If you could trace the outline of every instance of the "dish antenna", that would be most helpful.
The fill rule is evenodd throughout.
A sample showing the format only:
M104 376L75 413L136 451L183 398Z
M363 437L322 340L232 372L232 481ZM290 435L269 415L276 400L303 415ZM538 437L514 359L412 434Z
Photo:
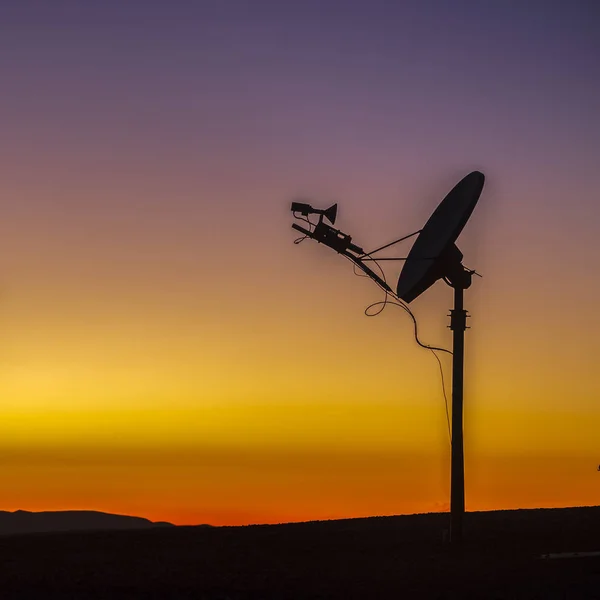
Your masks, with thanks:
M441 278L454 290L454 307L451 311L450 329L453 333L451 457L451 496L450 509L451 515L450 538L453 543L461 542L463 535L463 518L465 510L463 430L464 333L466 329L467 312L463 305L464 290L470 287L473 274L478 274L462 265L463 255L455 243L473 211L481 194L485 178L481 172L475 170L463 178L447 195L438 206L422 229L367 253L353 243L350 236L324 223L323 218L328 218L333 225L337 212L337 204L326 210L313 209L309 204L294 202L291 207L294 215L301 214L303 220L309 223L311 230L295 224L291 226L304 234L296 242L311 238L332 248L356 264L386 292L386 302L388 294L399 300L415 321L415 338L416 334L416 321L407 305L413 301ZM387 283L366 265L364 261L376 261L372 255L418 233L418 237L406 258L383 258L377 260L398 260L405 261L394 293ZM309 218L311 214L319 214L319 223L313 224ZM420 345L433 350L437 349L423 344L416 338Z
M466 224L481 194L485 179L482 173L474 171L462 179L447 195L430 217L410 251L399 278L396 293L401 300L410 303L441 278L454 289L454 307L451 311L450 327L453 333L451 471L451 522L450 537L458 542L462 539L465 504L464 479L463 416L464 334L466 327L467 312L463 306L464 290L470 287L474 272L465 268L462 264L463 255L454 243Z

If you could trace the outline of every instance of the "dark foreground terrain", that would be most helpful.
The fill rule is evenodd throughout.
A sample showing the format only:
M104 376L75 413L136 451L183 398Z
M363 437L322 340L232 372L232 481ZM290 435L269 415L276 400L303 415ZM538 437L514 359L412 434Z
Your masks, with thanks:
M442 530L448 525L448 514L390 517L269 526L229 527L172 527L131 531L18 535L0 537L0 598L74 598L154 598L241 599L464 598L498 599L503 598L600 598L600 557L540 559L541 554L600 550L600 507L552 510L528 510L466 514L465 532L468 540L458 553L442 543Z

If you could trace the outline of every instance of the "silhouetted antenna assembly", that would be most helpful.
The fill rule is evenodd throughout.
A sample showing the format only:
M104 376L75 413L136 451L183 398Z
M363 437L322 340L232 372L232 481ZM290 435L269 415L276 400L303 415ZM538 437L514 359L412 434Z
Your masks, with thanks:
M308 230L296 224L291 225L293 228L305 235L297 241L307 238L315 239L318 242L328 246L349 259L362 269L368 276L372 278L389 293L393 293L387 283L362 262L360 257L366 254L363 249L352 243L352 239L350 235L345 234L324 223L324 216L333 224L335 221L337 213L337 204L332 205L331 207L325 210L314 209L308 204L297 202L292 202L291 209L294 214L300 213L313 229ZM307 217L311 214L319 214L319 220L317 224L311 223Z
M470 288L475 271L465 268L462 263L463 255L455 243L476 205L483 189L485 178L481 172L474 171L463 178L447 195L438 206L422 229L367 253L353 243L350 236L324 223L324 218L334 224L337 213L337 203L325 210L314 209L307 203L293 201L291 209L295 216L307 222L310 230L293 223L292 227L304 235L295 242L310 238L330 247L350 260L386 291L386 300L380 304L386 305L388 295L394 297L411 316L415 324L415 336L419 345L432 350L444 350L422 344L416 333L416 320L407 305L441 279L454 290L454 307L450 312L450 328L453 333L451 457L451 494L450 509L451 515L450 538L453 543L461 542L463 535L463 518L465 510L463 432L463 400L464 336L468 315L463 306L464 290ZM405 261L394 293L385 280L364 263L373 260L377 265L379 260ZM374 259L371 255L417 234L419 234L407 257ZM308 217L312 214L320 215L318 223L312 223Z

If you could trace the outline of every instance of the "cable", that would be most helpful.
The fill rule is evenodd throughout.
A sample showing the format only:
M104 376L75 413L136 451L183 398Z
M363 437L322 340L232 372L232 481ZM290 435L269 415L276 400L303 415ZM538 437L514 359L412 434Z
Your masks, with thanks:
M293 213L293 215L296 219L304 221L310 225L312 227L311 228L315 226L315 224L309 220L309 218L302 215L298 216L297 213Z
M450 444L452 444L451 428L448 401L442 363L436 351L444 352L451 355L454 353L444 348L424 344L418 337L418 324L415 316L407 304L402 301L397 295L384 288L376 281L375 282L385 292L385 300L372 303L365 310L365 315L371 317L377 316L385 309L388 304L392 304L401 307L408 313L412 320L414 325L414 334L416 343L423 348L431 351L438 363L440 371L442 389L444 400L448 432ZM384 271L376 260L372 261L377 265L382 274L383 281L387 284ZM381 304L381 309L374 313L369 313L369 309ZM395 301L388 299L391 295ZM349 257L345 257L354 262Z
M415 339L418 345L429 350L435 350L447 353L452 355L451 351L444 348L432 346L423 343L419 340L418 333L418 326L416 318L407 304L402 301L396 294L384 288L376 281L374 282L385 292L385 300L372 303L365 310L365 314L370 317L379 315L388 304L394 304L404 309L410 316L414 324L414 329ZM376 313L368 314L369 309L380 304L382 305L382 309ZM384 282L387 285L385 274L381 266L377 260L372 261L376 264L382 274L382 278ZM388 299L391 295L395 300L395 302Z
M419 339L418 334L418 327L416 318L410 309L406 304L401 301L397 302L388 300L384 304L390 304L398 306L404 309L409 315L413 321L414 326L414 330L415 340L419 346L425 349L443 352L452 355L452 351L440 347L432 346L425 344ZM367 307L367 310L373 306L384 302L376 302ZM374 316L372 315L366 315L369 316Z
M309 224L310 227L309 230L312 234L312 228L314 228L314 223L311 222L308 218L309 217L304 217L303 215L297 216L299 215L295 212L294 211L293 215L296 219L304 221ZM297 245L298 244L299 244L309 237L308 235L304 235L295 239L293 243Z
M390 294L389 290L385 288L378 282L374 280L377 285L383 290L385 294L384 301L379 302L374 304L382 304L382 308L376 313L372 314L366 316L376 316L382 312L388 302L388 297ZM383 282L387 285L387 282L384 270L381 266L377 261L373 259L374 264L377 266L381 274ZM356 271L356 262L350 258L346 256L353 264L353 270L355 275L362 277L370 277L366 272L362 274ZM366 308L367 311L373 304Z
M444 378L443 367L440 359L435 350L431 350L438 363L440 371L441 381L445 405L445 409L447 424L450 445L452 445L452 439L450 419L449 412L448 404L448 400L446 392L446 388Z
M357 270L357 266L355 262L354 261L350 261L353 263L353 271L355 276L362 277L369 277L366 273L358 271Z
M445 381L442 364L440 359L436 352L439 351L452 355L453 353L446 349L425 344L420 341L418 337L417 321L413 313L404 303L392 301L386 298L386 300L373 303L365 309L365 314L370 317L379 315L383 310L389 304L401 307L410 315L413 320L414 325L415 339L418 345L423 348L430 350L436 359L440 370L442 388L444 400L448 431L450 445L452 442L451 429L449 412L448 399L446 391ZM378 312L369 314L368 312L371 307L381 304L382 308Z
M448 403L442 364L440 358L437 356L436 351L443 352L452 355L452 352L444 348L424 344L418 337L418 326L416 318L406 303L405 303L393 292L382 285L377 280L373 280L384 292L385 296L383 301L374 302L365 309L365 315L371 317L379 315L385 308L389 304L393 304L402 308L408 313L412 320L414 325L414 334L416 343L421 347L425 349L430 350L438 362L440 370L442 389L444 398L445 408L450 444L452 444L451 430ZM357 263L363 256L369 256L369 254L365 254L361 257L354 258L346 254L339 253L353 263L353 270L356 275L361 276L356 270ZM373 261L379 269L382 275L382 281L387 286L385 273L378 261L373 258ZM369 314L369 309L377 305L381 305L381 309L374 313ZM395 301L389 300L390 295Z

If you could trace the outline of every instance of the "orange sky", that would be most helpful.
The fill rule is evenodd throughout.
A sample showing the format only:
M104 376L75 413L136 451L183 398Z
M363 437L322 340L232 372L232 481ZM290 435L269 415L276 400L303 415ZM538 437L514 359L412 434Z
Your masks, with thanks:
M467 14L451 37L443 14L418 8L358 8L327 16L308 1L294 18L275 6L244 17L241 8L168 18L150 1L143 28L121 3L105 2L95 15L15 14L0 24L12 58L0 107L8 125L3 134L2 218L0 222L0 470L3 483L1 510L95 509L181 523L241 524L447 510L449 495L449 444L438 367L433 357L415 344L410 319L394 306L372 319L362 312L382 295L369 281L354 277L348 262L310 241L295 246L288 203L298 194L313 196L318 207L339 201L337 225L367 250L419 229L446 192L471 169L483 170L487 179L480 202L458 243L468 266L483 274L466 293L465 304L472 317L466 336L465 407L466 499L467 510L597 504L600 497L600 404L597 258L600 254L598 83L589 73L599 42L583 11L544 12L542 30L524 8L489 8ZM424 342L449 347L451 290L441 281L412 304ZM399 268L387 263L386 272L394 282ZM448 394L451 363L443 357ZM411 240L394 250L405 256Z

